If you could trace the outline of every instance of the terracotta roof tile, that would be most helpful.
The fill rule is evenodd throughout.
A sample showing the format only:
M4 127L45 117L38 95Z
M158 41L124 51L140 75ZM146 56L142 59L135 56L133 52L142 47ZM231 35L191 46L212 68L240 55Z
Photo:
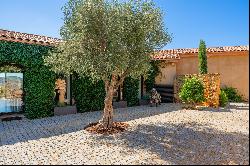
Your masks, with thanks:
M158 60L176 60L180 59L180 57L179 53L172 52L174 51L172 50L168 50L168 52L165 51L167 50L163 50L159 51L155 53L154 54L152 57L153 59Z
M47 45L55 45L58 43L62 42L63 40L57 38L53 38L45 36L30 34L12 31L11 31L0 29L0 40L1 40L26 43L30 44ZM152 56L153 59L158 60L179 60L183 54L191 54L198 53L198 48L185 48L183 49L172 49L157 51ZM223 47L213 47L207 48L207 52L220 52L239 51L249 51L249 46L227 46Z
M0 29L0 40L10 41L17 42L32 44L45 45L54 45L62 41L61 39L53 38L45 36L31 34L23 33L12 31L11 31Z
M174 49L162 50L155 53L152 57L156 60L167 60L176 59L180 59L183 54L191 54L198 53L198 48L186 48L184 49ZM207 48L207 52L223 52L240 51L249 51L249 46L226 46L222 47L213 47Z

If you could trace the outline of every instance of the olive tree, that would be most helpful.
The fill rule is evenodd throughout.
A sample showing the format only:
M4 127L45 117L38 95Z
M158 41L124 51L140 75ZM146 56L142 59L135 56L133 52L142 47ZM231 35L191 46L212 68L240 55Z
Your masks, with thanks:
M105 84L106 95L104 103L104 113L100 122L104 128L112 127L113 121L113 111L112 102L114 93L123 82L125 77L130 76L134 78L146 74L150 66L151 56L157 50L161 48L171 41L171 36L164 26L162 14L161 10L156 7L154 3L150 1L134 0L126 1L106 0L70 0L63 8L64 14L64 24L60 30L63 42L58 45L45 60L45 63L51 67L53 71L60 73L70 74L74 72L83 76L89 76L93 81L98 80L103 80Z

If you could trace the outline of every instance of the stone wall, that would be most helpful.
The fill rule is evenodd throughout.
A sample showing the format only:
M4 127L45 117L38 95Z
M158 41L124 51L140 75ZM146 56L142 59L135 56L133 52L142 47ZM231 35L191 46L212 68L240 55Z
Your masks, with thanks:
M219 86L223 87L227 86L236 88L240 93L242 95L243 95L245 100L249 100L249 52L247 51L238 51L236 52L223 52L207 53L208 59L208 73L219 73L220 75L221 81L220 79L221 85ZM176 63L176 75L194 74L198 74L198 54L192 53L194 54L185 54L181 55L181 59Z
M180 98L179 97L180 88L182 87L185 78L190 78L194 76L197 76L202 82L204 86L204 96L206 100L206 101L201 104L205 106L217 107L219 106L219 102L220 86L220 74L216 73L210 73L208 74L204 74L202 75L198 74L194 74L178 75L175 80L174 83L174 98L175 102L181 102Z

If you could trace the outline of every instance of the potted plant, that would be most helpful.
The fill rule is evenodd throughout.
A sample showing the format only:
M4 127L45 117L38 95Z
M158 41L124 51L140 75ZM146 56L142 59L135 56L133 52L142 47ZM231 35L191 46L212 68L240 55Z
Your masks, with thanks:
M66 85L66 84L65 80L61 79L57 79L55 85L56 85L55 89L56 88L58 95L58 100L57 107L54 108L54 115L62 115L73 114L77 113L77 111L76 106L67 106L67 104L65 102Z

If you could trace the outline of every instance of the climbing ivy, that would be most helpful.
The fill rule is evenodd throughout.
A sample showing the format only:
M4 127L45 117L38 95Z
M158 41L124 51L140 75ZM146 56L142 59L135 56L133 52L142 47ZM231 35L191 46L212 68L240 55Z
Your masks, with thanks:
M52 47L32 44L27 44L14 42L0 41L0 71L7 71L23 72L23 91L23 101L25 104L23 109L27 117L31 119L47 117L53 115L53 109L55 105L54 98L54 93L55 81L58 76L53 72L46 66L44 64L43 57L48 55L48 51L52 49ZM104 105L103 100L104 102L105 94L104 84L101 80L93 84L88 77L79 77L74 75L72 84L73 96L76 101L78 112L102 110ZM125 100L127 100L129 106L138 105L139 82L137 79L133 79L129 77L125 79L124 84L124 89L123 91ZM21 69L20 71L19 66Z
M43 65L43 56L46 56L51 47L32 44L27 44L14 42L0 41L0 66L4 69L5 64L10 65L14 64L20 66L24 76L23 89L24 90L23 95L23 100L25 104L23 108L26 115L30 119L46 117L52 115L52 110L54 106L53 98L54 94L55 74L47 67Z

